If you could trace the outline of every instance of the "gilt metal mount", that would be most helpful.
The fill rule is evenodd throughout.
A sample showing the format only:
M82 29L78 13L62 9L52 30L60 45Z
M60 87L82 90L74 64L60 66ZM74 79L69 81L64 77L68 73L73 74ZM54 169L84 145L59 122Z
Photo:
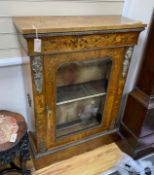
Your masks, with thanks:
M35 84L36 90L38 93L41 93L43 88L43 71L42 60L40 56L36 56L33 58L32 65L32 70Z
M126 78L128 71L131 59L133 51L133 47L128 47L128 48L125 53L123 65L122 76L124 78Z

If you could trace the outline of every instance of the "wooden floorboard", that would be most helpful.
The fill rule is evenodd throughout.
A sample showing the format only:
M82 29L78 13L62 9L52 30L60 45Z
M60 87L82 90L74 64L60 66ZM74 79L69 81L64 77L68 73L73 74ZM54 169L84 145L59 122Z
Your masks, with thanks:
M118 147L115 143L113 143L108 145L100 147L96 149L82 154L57 163L55 163L49 166L39 170L35 171L33 171L32 175L98 175L108 170L118 163L122 156L122 153Z

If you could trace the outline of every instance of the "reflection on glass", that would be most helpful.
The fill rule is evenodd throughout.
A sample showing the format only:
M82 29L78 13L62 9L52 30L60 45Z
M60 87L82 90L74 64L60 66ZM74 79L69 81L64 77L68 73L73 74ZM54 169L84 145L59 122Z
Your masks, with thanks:
M98 126L101 123L105 101L107 87L108 85L108 81L111 70L112 63L110 59L106 58L107 59L92 60L88 61L76 62L66 63L60 66L57 71L56 82L57 90L56 99L56 136L58 137L66 135L80 131L86 129Z

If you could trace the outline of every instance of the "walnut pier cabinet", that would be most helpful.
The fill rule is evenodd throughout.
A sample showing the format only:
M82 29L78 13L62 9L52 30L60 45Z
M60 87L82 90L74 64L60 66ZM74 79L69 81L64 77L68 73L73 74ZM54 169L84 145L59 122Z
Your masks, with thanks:
M118 129L116 123L121 98L134 46L137 42L139 34L145 28L144 24L119 16L75 16L51 17L14 17L13 20L16 28L20 35L19 39L22 47L26 52L30 59L30 64L24 64L25 83L29 106L28 105L29 116L30 138L34 162L37 169L41 168L52 163L95 148L101 145L110 143L118 139L117 133ZM29 80L29 74L31 79Z

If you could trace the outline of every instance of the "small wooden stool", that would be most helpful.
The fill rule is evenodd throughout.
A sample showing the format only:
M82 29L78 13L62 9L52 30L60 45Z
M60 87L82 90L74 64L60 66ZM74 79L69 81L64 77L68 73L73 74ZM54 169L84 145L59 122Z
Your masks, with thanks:
M26 169L26 162L29 158L30 154L29 153L29 142L28 137L26 124L24 118L20 115L19 114L7 111L1 110L0 113L0 167L7 164L10 164L10 168L6 168L6 169L0 171L0 175L7 174L10 172L16 172L20 173L24 175L30 175L30 171ZM17 157L18 158L20 162L20 167L16 166L14 162L14 161Z

